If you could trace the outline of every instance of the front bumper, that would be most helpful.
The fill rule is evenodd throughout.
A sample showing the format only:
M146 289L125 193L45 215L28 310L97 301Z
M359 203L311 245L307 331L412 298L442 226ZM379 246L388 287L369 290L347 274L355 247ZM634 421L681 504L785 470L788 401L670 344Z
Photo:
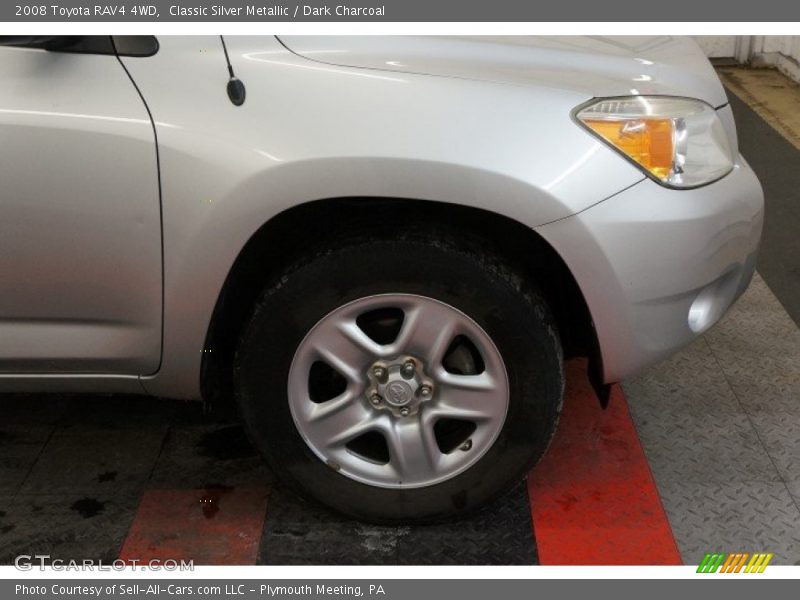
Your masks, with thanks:
M602 358L603 378L606 383L620 381L637 370L660 360L691 341L718 321L748 285L753 275L763 222L763 195L759 182L742 157L729 175L712 184L692 190L672 190L645 180L575 215L535 229L559 252L583 292L595 326Z

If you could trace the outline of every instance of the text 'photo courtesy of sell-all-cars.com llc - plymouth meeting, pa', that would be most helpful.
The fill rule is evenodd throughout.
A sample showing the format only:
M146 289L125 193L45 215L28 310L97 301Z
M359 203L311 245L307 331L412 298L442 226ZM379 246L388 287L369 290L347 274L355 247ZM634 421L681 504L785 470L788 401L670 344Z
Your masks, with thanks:
M731 110L718 76L693 40L677 38L516 38L117 36L109 37L5 37L0 52L0 170L2 285L0 296L0 391L124 392L187 399L234 396L253 444L287 486L347 514L374 522L428 522L469 512L521 480L548 447L562 406L565 358L583 355L600 403L606 400L610 385L678 350L715 324L750 283L762 227L763 198L759 182L739 152Z

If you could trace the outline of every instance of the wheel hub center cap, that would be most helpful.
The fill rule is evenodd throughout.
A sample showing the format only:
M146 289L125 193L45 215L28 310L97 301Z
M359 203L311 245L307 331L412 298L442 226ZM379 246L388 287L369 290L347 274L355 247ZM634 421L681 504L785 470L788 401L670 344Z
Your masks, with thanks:
M367 373L368 384L366 393L368 401L373 408L379 410L388 410L398 417L406 417L417 413L421 404L432 398L434 389L432 380L426 375L423 362L413 356L401 356L394 359L377 361L370 367Z
M391 381L386 387L386 401L395 406L403 406L409 403L413 395L411 387L403 381Z

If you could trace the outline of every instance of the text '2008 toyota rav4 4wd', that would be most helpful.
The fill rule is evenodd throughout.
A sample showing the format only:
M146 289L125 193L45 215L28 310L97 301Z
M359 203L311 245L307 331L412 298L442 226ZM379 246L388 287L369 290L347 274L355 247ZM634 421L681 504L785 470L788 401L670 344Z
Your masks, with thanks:
M517 482L544 452L555 429L562 400L565 356L586 355L590 377L601 397L608 384L668 355L713 325L746 287L753 272L762 223L762 195L758 182L740 155L727 97L712 68L692 40L672 38L163 37L119 36L94 38L6 38L0 52L0 390L136 392L183 399L227 392L235 395L252 440L280 477L296 489L348 514L375 521L428 521L467 511Z

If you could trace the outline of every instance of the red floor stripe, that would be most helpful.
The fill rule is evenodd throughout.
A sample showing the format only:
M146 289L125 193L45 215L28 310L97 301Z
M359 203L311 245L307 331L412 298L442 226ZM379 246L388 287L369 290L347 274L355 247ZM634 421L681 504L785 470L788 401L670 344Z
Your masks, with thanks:
M528 487L534 531L540 565L681 565L680 556L621 389L615 385L607 410L602 410L586 377L584 363L572 360L567 367L567 386L562 416L556 436L544 459L534 470L528 480Z
M266 510L268 490L264 488L216 488L191 490L150 490L145 492L119 557L128 563L134 560L144 563L151 560L193 560L195 565L256 565L259 546Z

